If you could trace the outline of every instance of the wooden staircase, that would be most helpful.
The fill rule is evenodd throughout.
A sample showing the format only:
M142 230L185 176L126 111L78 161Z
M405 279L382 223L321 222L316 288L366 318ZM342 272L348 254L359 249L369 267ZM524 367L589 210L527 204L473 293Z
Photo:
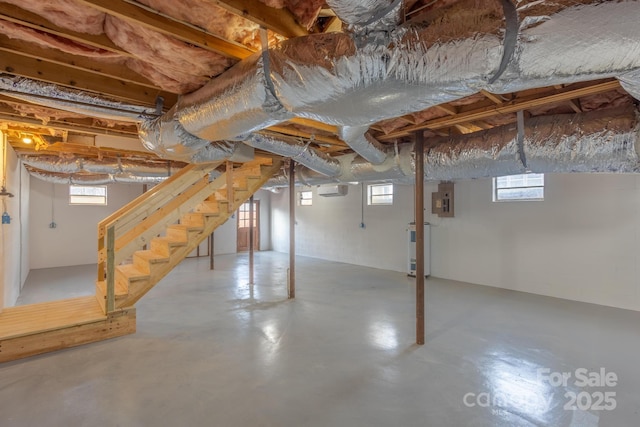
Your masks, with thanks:
M270 158L262 158L235 168L229 163L225 172L213 180L208 177L221 163L196 164L187 166L177 174L104 220L98 225L98 250L99 254L97 288L97 298L106 313L132 306L190 253L219 226L223 223L280 168L281 163Z
M136 314L134 304L200 244L208 236L223 223L281 167L281 160L258 158L253 161L236 166L227 161L225 171L221 174L216 171L223 163L191 164L105 219L98 226L98 277L96 283L96 297L84 297L8 308L0 312L0 362L8 361L46 352L125 335L135 332Z

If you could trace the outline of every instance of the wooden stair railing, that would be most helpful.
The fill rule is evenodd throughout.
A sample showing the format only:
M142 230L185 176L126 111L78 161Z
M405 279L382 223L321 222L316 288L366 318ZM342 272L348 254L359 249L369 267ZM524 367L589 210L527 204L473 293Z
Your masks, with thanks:
M220 225L224 223L238 207L260 188L280 167L281 162L270 158L260 158L235 168L228 162L226 172L210 181L209 174L223 162L189 165L173 176L102 221L98 226L98 276L96 284L98 300L107 314L133 305ZM131 263L123 263L130 259Z

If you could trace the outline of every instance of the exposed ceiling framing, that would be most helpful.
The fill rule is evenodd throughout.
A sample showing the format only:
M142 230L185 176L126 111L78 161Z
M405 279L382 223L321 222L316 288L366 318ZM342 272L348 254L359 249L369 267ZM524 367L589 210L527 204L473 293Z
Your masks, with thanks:
M3 73L82 90L110 99L155 109L158 97L164 98L165 112L179 100L180 92L166 90L146 76L123 65L124 61L136 58L131 52L115 43L106 35L81 33L60 26L31 11L0 1L0 21L18 25L44 35L117 55L121 61L100 61L84 56L68 53L0 33L0 69ZM427 137L468 134L515 122L515 113L522 111L534 115L545 109L563 108L578 113L585 111L584 98L596 95L619 93L625 96L617 80L601 80L561 86L553 86L506 94L497 94L482 90L479 94L454 102L441 104L424 111L405 115L371 125L370 133L383 144L407 141L417 132L423 132ZM91 8L141 28L145 28L179 41L223 56L233 64L255 53L257 47L233 40L160 12L133 0L75 0L83 6ZM82 135L112 135L135 138L137 134L136 126L124 123L106 123L90 117L58 117L43 121L27 108L31 104L0 95L0 126L12 132L22 131L45 135L60 132ZM212 5L245 19L283 38L301 37L312 33L342 31L343 23L325 4L318 12L312 25L301 25L292 11L286 8L276 9L259 1L239 0L208 0ZM269 134L312 141L313 146L328 153L350 152L350 147L338 137L338 127L306 119L293 119L263 130ZM440 8L437 2L412 1L404 12L408 22L433 22L448 12L451 1L443 2L446 7Z

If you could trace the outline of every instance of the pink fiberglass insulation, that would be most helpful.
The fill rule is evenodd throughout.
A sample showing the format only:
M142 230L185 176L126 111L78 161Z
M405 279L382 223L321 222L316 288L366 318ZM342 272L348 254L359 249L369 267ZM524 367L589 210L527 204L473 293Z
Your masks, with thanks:
M41 47L56 49L66 53L88 57L106 59L121 59L122 55L116 53L75 42L71 40L40 31L17 24L2 20L0 20L0 33L4 34L12 39L17 39L36 44Z
M322 9L325 3L325 0L285 0L287 9L291 11L301 25L307 28L311 28L315 22L321 9Z
M175 71L171 77L163 73L164 69L154 64L135 59L128 59L125 64L129 68L168 92L181 94L188 93L202 86L208 79L203 77L199 78L189 75L184 74L180 76Z
M270 7L281 9L286 7L295 17L301 25L307 28L311 28L315 22L321 9L323 8L326 2L325 0L259 0L263 3Z
M92 7L86 6L74 0L57 0L53 1L33 0L2 0L2 2L15 5L23 9L28 10L45 18L58 26L74 31L84 33L97 35L103 33L103 23L105 18L105 14Z
M114 43L132 54L138 59L151 65L156 71L153 82L164 88L164 82L160 76L167 76L172 80L166 83L173 87L177 81L189 87L199 87L212 77L218 75L232 65L231 60L215 53L194 46L145 28L135 27L124 21L109 15L105 21L105 32Z
M232 40L250 47L255 48L259 48L259 39L256 35L259 26L251 21L231 13L217 6L210 1L206 0L183 0L179 2L172 0L139 0L141 3L150 7L173 18L193 24L225 39Z

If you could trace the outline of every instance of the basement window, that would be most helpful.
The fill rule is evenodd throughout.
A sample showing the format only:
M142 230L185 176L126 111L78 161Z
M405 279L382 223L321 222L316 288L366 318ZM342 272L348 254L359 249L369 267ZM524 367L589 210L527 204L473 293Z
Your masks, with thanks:
M85 186L69 185L69 205L98 205L107 206L107 186Z
M311 191L300 191L298 194L298 202L300 206L311 206L313 201L312 199L313 197L313 192Z
M369 184L368 187L368 205L393 205L393 184Z
M505 176L493 178L493 202L506 201L529 200L544 200L544 174L522 174L518 175Z

